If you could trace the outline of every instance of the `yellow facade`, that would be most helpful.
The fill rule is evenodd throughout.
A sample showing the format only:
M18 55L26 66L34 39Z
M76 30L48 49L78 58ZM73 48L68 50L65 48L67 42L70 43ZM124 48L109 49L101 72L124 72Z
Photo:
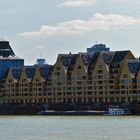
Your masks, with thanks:
M140 69L134 74L132 74L130 67L136 64L128 61L135 59L133 55L130 51L126 52L119 52L115 53L111 60L109 64L107 64L102 53L94 54L91 56L87 54L59 54L56 63L52 67L47 76L42 76L41 72L41 68L39 66L34 68L34 73L30 77L25 66L22 70L19 78L15 79L12 72L12 69L9 70L7 75L3 83L0 84L4 86L1 90L1 103L6 104L45 104L68 103L77 103L81 104L94 103L105 103L110 104L115 103L140 102ZM122 59L118 58L119 54L123 56ZM85 58L90 62L86 64Z

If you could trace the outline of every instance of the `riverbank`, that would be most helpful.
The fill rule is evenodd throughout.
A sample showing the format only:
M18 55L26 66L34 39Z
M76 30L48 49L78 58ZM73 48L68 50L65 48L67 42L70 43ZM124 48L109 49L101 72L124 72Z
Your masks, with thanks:
M45 115L102 115L106 113L108 109L108 107L106 106L100 107L96 107L92 104L93 105L76 105L74 106L66 104L67 105L54 104L56 105L48 105L46 110L46 106L42 105L0 105L0 115L36 115L40 114ZM130 109L132 115L140 115L140 104L133 104L129 106L129 110Z
M37 114L40 115L103 115L107 113L107 111L101 111L87 110L79 110L65 111L61 111L50 110L46 111L42 111Z

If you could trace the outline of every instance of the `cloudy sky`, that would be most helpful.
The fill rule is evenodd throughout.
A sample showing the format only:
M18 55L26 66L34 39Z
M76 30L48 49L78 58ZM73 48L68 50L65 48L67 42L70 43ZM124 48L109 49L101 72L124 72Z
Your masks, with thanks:
M37 58L41 57L46 59L47 63L52 64L55 62L58 53L69 53L86 52L86 48L92 46L96 42L100 43L104 43L113 50L126 50L130 49L138 57L140 54L140 9L139 11L140 4L140 0L73 0L20 0L0 0L0 37L10 41L10 43L17 55L25 59L25 64L34 64Z

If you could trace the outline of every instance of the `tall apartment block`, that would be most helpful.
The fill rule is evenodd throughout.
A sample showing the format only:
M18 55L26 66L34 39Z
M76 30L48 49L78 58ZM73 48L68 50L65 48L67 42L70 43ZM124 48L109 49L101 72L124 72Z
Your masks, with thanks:
M13 68L23 67L24 65L24 59L22 59L16 56L9 43L9 42L2 39L0 41L0 78L3 78L5 75L8 69Z
M99 52L108 51L106 52L110 51L110 48L107 48L105 44L96 44L90 48L87 48L87 53L92 53Z

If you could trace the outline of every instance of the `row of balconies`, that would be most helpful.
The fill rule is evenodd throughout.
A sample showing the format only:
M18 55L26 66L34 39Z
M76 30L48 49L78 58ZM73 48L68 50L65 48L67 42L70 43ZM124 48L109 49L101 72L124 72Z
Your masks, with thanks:
M5 88L4 87L5 91L14 92L14 91L17 92L15 91L21 92L25 92L30 91L28 92L35 91L43 91L41 92L45 91L49 91L47 92L54 91L59 91L57 92L62 91L62 92L65 91L108 91L114 89L114 87L112 86L103 86L97 85L99 86L76 86L70 87L72 86L68 87L41 87L43 86L39 87L31 87L33 88L25 87L24 88L22 87L23 88L19 87L20 88L16 87L17 88L11 87L11 88L9 87ZM122 90L137 90L140 88L133 88L129 86L122 86L119 88L117 89L121 91Z
M39 96L46 97L44 96L48 97L46 96L50 97L48 96L52 97L50 96L58 97L56 96L60 97L58 96L62 97L69 96L101 96L105 97L103 96L107 97L109 96L110 98L110 96L114 97L119 96L132 96L136 95L134 96L139 95L140 97L140 90L134 92L134 93L131 91L123 91L123 90L115 93L111 93L111 91L87 91L79 92L81 91L77 92L76 91L74 92L9 92L1 93L1 97L10 97L12 96L17 97L15 96L19 97L18 96L24 97L28 96L29 97L35 97L33 96L37 97Z

